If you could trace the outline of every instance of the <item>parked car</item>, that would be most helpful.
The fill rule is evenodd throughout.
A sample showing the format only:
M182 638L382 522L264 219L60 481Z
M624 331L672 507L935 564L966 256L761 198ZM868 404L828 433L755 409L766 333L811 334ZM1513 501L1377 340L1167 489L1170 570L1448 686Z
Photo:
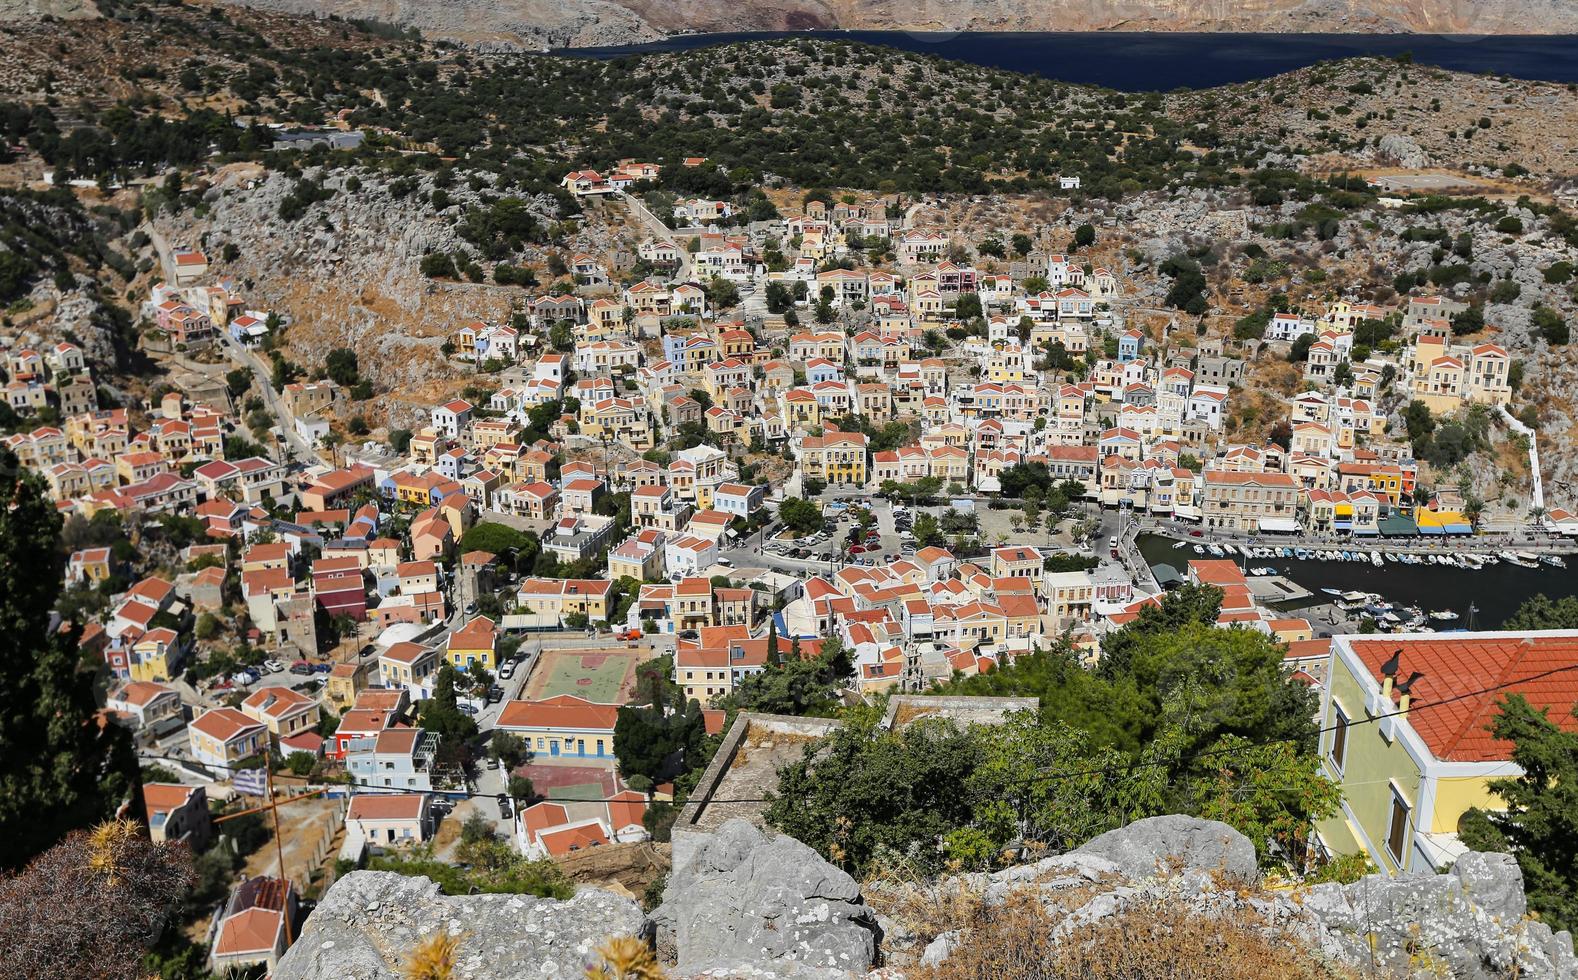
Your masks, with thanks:
M314 673L330 673L333 669L333 664L325 663L321 663L311 666Z
M856 544L858 545L852 545L849 549L849 554L856 555L862 554L867 550L864 546Z
M461 702L457 704L457 708L464 713L474 716L479 713L476 706L467 702Z
M509 819L513 817L513 810L509 798L504 794L499 794L497 799L502 819Z
M497 672L497 676L502 679L511 679L515 671L515 664L512 662L507 662L500 666Z
M264 662L263 666L266 671L270 673L279 673L285 670L284 665L279 660L269 659Z
M292 674L302 676L310 675L314 673L312 666L308 663L304 661L297 661L290 666L289 671Z
M486 700L488 704L493 704L498 703L503 700L504 694L502 687L495 685L490 687L487 693Z
M620 639L628 641L638 640L642 638L644 634L641 629L629 629L620 635Z
M231 675L229 679L235 684L241 686L247 686L258 681L258 675L248 670L241 670Z

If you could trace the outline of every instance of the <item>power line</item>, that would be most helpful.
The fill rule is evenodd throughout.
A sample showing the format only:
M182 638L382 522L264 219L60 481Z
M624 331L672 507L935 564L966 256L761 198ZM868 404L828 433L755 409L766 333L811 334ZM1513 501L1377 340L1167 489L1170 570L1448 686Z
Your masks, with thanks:
M1028 773L1019 778L1025 781L1054 781L1100 775L1128 775L1139 769L1178 765L1280 744L1289 744L1303 742L1309 736L1290 736L1230 747L1205 750L1172 760L1138 760L1130 764L1061 771ZM1415 712L1433 710L1476 697L1494 693L1559 674L1578 672L1578 663L1547 670L1434 701L1413 703L1406 711L1398 710L1320 728L1315 731L1316 737L1342 729L1349 729L1377 723L1388 718L1405 717ZM493 799L508 793L486 793L467 790L432 789L428 790L405 790L449 797ZM702 801L708 805L717 804L771 803L777 800L764 797L748 798L741 797L723 798L712 797ZM352 780L325 785L377 790L381 792L401 792L395 788ZM586 798L555 801L564 803L583 802L600 803L625 802L614 798ZM199 763L213 769L241 771L257 767ZM177 757L144 755L143 759L188 763L194 761Z

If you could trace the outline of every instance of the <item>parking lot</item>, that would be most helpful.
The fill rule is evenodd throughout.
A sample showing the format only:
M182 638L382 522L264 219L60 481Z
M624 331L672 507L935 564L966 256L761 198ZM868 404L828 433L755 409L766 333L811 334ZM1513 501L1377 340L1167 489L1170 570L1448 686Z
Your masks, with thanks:
M768 536L757 551L755 538L748 539L750 545L735 550L750 556L758 556L770 564L780 564L792 571L821 570L830 565L877 565L889 563L914 552L914 542L910 535L914 515L904 506L895 507L884 501L852 503L835 501L823 505L827 523L825 529L803 537L781 534ZM852 512L859 506L868 506L877 521L863 537L855 538L851 535L858 526Z

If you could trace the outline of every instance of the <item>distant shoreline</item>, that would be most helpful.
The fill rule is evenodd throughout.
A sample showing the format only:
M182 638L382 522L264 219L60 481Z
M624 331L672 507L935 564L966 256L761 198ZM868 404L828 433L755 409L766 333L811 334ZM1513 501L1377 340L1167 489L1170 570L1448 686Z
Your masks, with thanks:
M684 51L742 42L804 38L865 43L1061 80L1131 91L1165 91L1180 87L1205 88L1275 76L1320 62L1361 56L1394 57L1408 55L1418 64L1471 73L1488 72L1533 81L1578 83L1578 35L1500 35L1189 32L988 32L932 33L896 31L835 30L829 31L707 33L676 34L659 41L620 46L554 49L550 55L604 59L651 53Z

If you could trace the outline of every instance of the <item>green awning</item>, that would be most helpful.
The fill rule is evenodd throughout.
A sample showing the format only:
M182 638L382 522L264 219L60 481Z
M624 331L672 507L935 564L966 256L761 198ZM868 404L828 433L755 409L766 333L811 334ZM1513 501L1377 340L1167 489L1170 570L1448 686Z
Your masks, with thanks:
M1419 534L1419 527L1411 518L1398 514L1392 514L1380 519L1378 526L1380 534L1391 537L1415 536Z
M1152 570L1158 585L1165 589L1170 589L1184 584L1185 580L1179 571L1171 565L1164 563L1158 563Z

